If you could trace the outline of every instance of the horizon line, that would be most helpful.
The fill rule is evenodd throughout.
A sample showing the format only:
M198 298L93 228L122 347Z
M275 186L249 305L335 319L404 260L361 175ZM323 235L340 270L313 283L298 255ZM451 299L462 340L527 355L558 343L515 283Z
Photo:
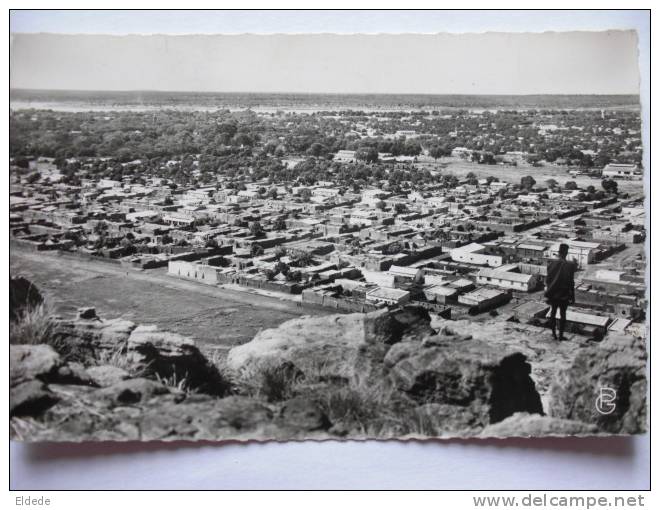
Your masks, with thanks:
M324 91L312 92L288 91L221 91L199 90L174 90L152 89L69 89L47 88L49 89L33 88L10 87L10 94L15 91L30 92L74 92L117 93L190 93L213 94L273 94L280 95L287 94L310 95L360 95L385 96L389 95L408 96L469 96L520 97L543 96L632 96L639 97L641 93L591 93L583 92L577 93L567 92L557 93L553 92L543 93L513 93L509 94L495 93L467 93L453 92L449 93L433 92L328 92Z

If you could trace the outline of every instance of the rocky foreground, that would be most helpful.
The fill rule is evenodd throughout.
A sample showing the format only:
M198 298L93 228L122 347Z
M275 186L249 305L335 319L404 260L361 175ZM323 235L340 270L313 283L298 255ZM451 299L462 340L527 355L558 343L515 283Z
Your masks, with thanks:
M544 329L501 321L432 321L425 310L408 308L370 313L299 318L258 334L251 342L231 349L225 360L208 359L189 338L119 319L102 320L92 308L82 309L74 320L52 318L30 312L42 302L37 290L21 278L11 280L10 411L11 438L32 441L130 440L266 440L346 438L539 436L558 435L634 434L646 431L646 359L644 343L624 335L608 335L601 343L554 342ZM616 408L609 414L598 413L595 405L600 387L612 388L617 394Z

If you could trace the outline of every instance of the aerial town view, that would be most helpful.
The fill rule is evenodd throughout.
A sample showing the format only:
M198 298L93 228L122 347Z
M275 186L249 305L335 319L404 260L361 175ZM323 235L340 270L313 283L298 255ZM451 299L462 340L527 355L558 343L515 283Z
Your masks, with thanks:
M16 89L11 92L9 186L11 360L11 434L18 440L254 439L634 434L646 429L646 284L644 176L639 97L634 95L514 96L53 92ZM605 387L619 399L612 412L594 405Z

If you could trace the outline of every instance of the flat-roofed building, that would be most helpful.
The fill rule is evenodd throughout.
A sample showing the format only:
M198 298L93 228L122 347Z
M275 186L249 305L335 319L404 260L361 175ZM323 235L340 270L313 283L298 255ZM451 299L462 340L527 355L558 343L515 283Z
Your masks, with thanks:
M567 326L577 326L582 334L597 336L603 335L607 330L607 328L611 321L609 317L602 316L574 309L569 308L566 313ZM546 318L550 319L550 310L546 313Z
M632 164L610 163L603 168L602 175L604 177L618 179L642 179L642 171L636 164Z
M529 292L535 290L539 284L539 279L537 275L517 273L517 272L494 269L481 269L477 275L477 283L491 285L506 289L510 289L523 292Z
M375 289L371 290L366 293L366 300L375 303L384 303L390 305L401 305L407 303L410 299L410 292L400 289L381 287L376 287Z
M569 245L567 260L571 260L575 259L578 263L580 267L595 262L596 256L600 243L588 242L572 240L565 240L553 244L548 251L549 256L554 258L558 256L559 252L559 246L563 243Z
M163 220L171 225L184 226L188 226L194 223L195 219L189 216L176 214L171 214L163 216Z
M424 288L423 292L425 296L428 301L433 301L444 304L450 301L455 301L459 293L458 289L443 285L431 285Z
M334 160L342 162L354 162L355 160L355 155L356 151L346 150L339 150L335 156L334 155Z
M423 276L423 270L419 268L392 265L388 270L388 273L394 277L395 283L410 283L421 280Z
M451 259L456 262L460 262L493 267L497 267L503 265L503 257L499 255L493 255L485 253L486 247L477 243L473 243L457 248L452 249L450 252Z
M510 295L506 293L495 289L485 288L480 288L474 291L458 296L458 302L471 307L479 311L487 310L509 301Z

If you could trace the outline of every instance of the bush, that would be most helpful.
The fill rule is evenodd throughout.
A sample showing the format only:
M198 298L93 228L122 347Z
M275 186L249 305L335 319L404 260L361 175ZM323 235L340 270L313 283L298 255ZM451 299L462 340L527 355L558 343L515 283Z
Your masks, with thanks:
M376 382L361 379L349 381L346 385L329 385L318 392L319 404L330 420L336 426L345 430L364 435L385 437L415 434L431 436L437 435L438 431L431 418L418 410L417 404L398 391L387 380Z
M32 345L39 344L47 344L51 345L54 343L53 336L54 323L51 317L51 311L49 307L43 304L27 309L22 313L17 321L10 323L10 344L28 344Z
M275 364L267 363L263 363L252 370L244 372L235 380L236 384L242 392L257 398L263 398L269 402L277 402L289 399L296 395L296 387L304 378L304 374L296 367L291 363Z

